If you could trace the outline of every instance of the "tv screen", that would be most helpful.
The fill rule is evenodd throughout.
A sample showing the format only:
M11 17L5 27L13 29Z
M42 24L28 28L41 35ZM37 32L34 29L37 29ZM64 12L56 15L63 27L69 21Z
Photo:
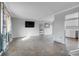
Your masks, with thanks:
M25 27L31 27L29 28L34 27L35 23L32 21L25 21Z

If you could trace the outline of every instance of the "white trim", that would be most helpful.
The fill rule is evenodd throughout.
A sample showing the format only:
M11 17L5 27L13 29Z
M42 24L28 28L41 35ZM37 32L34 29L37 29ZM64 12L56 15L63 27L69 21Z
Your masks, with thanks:
M54 15L59 14L67 11L75 8L79 7L79 5L75 5L77 6L74 6L70 8L63 10L60 11L52 15Z
M70 51L70 53L72 53L78 51L79 49L74 50Z
M77 50L73 50L68 53L72 56L77 56L72 53L76 53L74 52L79 51L79 49L75 49Z
M58 42L62 44L65 44L65 42L61 42L56 40L53 41Z

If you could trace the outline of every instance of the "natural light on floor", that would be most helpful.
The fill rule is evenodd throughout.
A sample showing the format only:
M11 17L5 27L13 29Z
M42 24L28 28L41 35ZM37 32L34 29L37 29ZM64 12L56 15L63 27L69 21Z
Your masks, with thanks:
M31 36L29 33L29 35L21 39L24 41L24 40L28 40Z

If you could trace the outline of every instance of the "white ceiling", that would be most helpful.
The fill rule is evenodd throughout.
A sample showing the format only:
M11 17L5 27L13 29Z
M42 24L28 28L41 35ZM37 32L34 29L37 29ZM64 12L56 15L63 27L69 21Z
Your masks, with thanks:
M75 6L79 4L79 2L7 2L5 3L9 10L10 10L12 17L18 17L24 19L28 19L26 18L33 19L39 20L40 18L47 17L47 16L58 12L62 10L64 10L71 7Z

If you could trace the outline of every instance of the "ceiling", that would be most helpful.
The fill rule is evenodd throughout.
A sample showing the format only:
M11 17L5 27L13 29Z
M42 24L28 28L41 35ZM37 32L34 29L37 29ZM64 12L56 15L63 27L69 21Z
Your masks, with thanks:
M32 19L39 20L41 18L48 17L46 16L51 15L58 12L62 10L64 10L71 7L75 6L79 4L79 2L7 2L5 3L8 9L11 13L12 17L16 17L24 19Z

